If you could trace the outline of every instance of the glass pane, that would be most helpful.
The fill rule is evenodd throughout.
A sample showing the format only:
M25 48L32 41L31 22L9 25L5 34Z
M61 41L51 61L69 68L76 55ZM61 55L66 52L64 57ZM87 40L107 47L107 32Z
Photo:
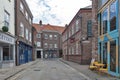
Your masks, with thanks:
M102 22L103 30L103 34L107 33L107 29L108 17L107 19L108 13L108 9L105 9L102 14Z
M116 40L112 41L110 41L110 71L116 72Z
M99 62L102 62L102 58L101 60L102 57L101 50L101 43L99 43Z
M104 68L107 68L106 64L107 66L107 42L105 43L103 43L103 64L105 64Z
M110 31L112 31L116 29L116 11L117 13L116 8L116 1L114 2L110 5Z

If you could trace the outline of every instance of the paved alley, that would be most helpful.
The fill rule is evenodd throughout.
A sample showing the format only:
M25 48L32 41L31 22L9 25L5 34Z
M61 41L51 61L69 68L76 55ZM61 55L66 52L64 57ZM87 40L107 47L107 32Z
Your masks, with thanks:
M76 70L69 66L61 62L57 59L53 60L41 60L36 64L27 69L15 76L8 80L90 80L89 78Z

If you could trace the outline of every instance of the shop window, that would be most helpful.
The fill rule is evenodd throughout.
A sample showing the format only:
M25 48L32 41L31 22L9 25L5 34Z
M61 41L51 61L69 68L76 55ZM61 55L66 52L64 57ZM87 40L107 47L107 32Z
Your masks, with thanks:
M102 44L100 42L99 45L99 62L102 62L102 55L101 51L102 49L101 48Z
M110 31L112 31L116 29L116 20L117 22L116 17L117 17L116 12L117 12L116 7L117 9L116 5L116 1L114 2L110 5Z
M103 44L103 64L105 64L104 68L107 68L107 42L106 42L104 43Z
M13 47L11 46L9 47L3 47L3 59L4 61L9 60L13 60Z
M103 30L103 34L107 33L107 29L108 17L108 9L105 9L103 12L101 18L102 16L102 22Z
M112 40L114 41L110 41L110 71L116 72L116 40Z

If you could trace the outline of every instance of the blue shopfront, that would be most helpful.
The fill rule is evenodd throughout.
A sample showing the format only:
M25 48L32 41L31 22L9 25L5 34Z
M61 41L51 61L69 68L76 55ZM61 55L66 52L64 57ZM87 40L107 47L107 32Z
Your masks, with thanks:
M119 27L120 29L119 22L119 9L118 4L119 6L119 1L117 0L106 1L108 0L105 1L107 2L104 7L99 10L98 17L98 25L99 29L98 30L99 34L98 39L98 61L101 63L106 64L106 65L105 69L106 68L108 73L114 76L120 77L120 47L119 47L120 45L119 40L120 42L120 36Z
M27 63L31 61L32 61L32 47L31 46L24 43L20 41L19 44L19 65L22 64Z

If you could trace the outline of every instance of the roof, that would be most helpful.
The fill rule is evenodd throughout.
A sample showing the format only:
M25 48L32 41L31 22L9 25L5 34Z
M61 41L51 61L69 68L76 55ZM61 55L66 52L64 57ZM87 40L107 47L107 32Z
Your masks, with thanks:
M60 33L61 35L64 30L66 28L63 26L58 26L48 24L46 25L35 24L34 22L33 27L38 31L36 32L45 31L56 31Z

